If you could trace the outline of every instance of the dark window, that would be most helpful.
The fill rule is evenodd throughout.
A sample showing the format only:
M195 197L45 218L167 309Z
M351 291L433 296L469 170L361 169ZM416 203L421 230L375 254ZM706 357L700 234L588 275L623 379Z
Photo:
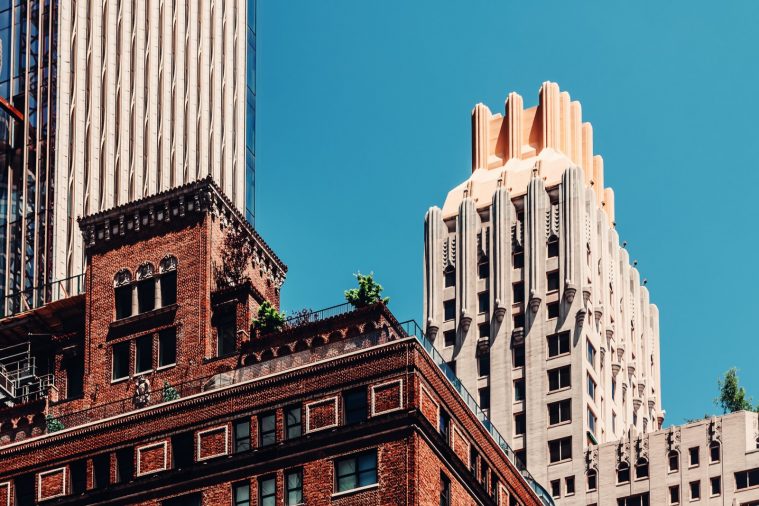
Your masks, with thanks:
M132 285L126 285L115 288L116 319L120 319L128 317L132 315Z
M624 498L617 498L617 506L649 506L649 494L647 493L637 495Z
M575 480L574 476L570 476L565 478L565 485L566 495L573 495L575 492Z
M550 461L552 463L570 459L572 458L572 437L566 437L559 439L548 441Z
M174 469L183 469L191 467L194 463L194 433L191 431L178 434L171 437L171 449L173 458L172 459Z
M479 395L479 402L480 408L484 410L490 408L490 391L489 387L484 387L479 389L478 393Z
M489 338L490 334L490 324L488 323L483 323L478 326L479 333L479 337L482 338Z
M524 328L525 324L525 317L524 313L519 313L514 315L513 316L513 324L515 329L518 328Z
M456 331L454 330L444 331L444 343L446 347L453 346L456 344Z
M152 370L153 340L152 334L140 337L136 341L136 355L135 372L138 374Z
M134 476L134 450L130 447L116 451L116 483L127 483L133 480Z
M612 379L611 386L611 395L613 401L615 399L616 389L616 380ZM612 351L612 356L613 354L613 349Z
M674 485L669 487L669 504L679 504L680 500L680 490L678 485Z
M649 475L649 465L647 459L639 459L636 464L636 478L647 478Z
M514 415L514 419L515 435L519 436L520 435L524 435L526 432L526 414L523 412Z
M124 342L113 345L112 349L112 380L116 380L128 377L129 375L129 364L130 342Z
M74 495L79 495L86 492L87 480L87 464L86 460L79 460L70 464L71 493Z
M625 461L619 464L617 471L617 483L626 483L630 481L630 470L629 466Z
M172 327L160 331L159 336L158 365L162 367L176 364L176 327Z
M489 264L487 261L483 261L478 264L478 276L480 279L484 279L488 277L489 273Z
M736 487L739 490L759 485L759 467L754 469L748 470L735 473Z
M548 404L549 418L549 424L552 425L572 420L571 419L571 399L566 399Z
M547 337L548 343L548 356L552 357L564 354L570 352L570 345L569 332L563 332L558 334L554 334Z
M273 476L259 479L259 506L276 506L276 478Z
M526 451L527 450L523 449L521 450L515 451L515 456L516 460L522 464L522 466L526 466L527 464L527 456Z
M558 318L559 316L559 308L560 310L559 302L553 302L547 304L547 318L550 319Z
M587 360L590 365L595 368L595 359L596 351L593 345L588 341L586 342L587 348Z
M679 470L679 453L676 451L670 451L668 455L669 469L669 471L675 471Z
M497 505L499 503L498 496L499 481L497 476L494 471L493 473L491 473L491 496Z
M250 482L240 482L233 484L233 506L250 506Z
M16 506L33 506L36 504L35 489L35 474L27 474L29 475L24 475L14 478L14 488L16 499Z
M160 282L161 302L162 306L167 306L176 303L177 295L177 275L176 270L172 271L169 271L161 275Z
M146 280L140 281L137 285L138 309L138 313L144 313L155 309L155 278L151 278Z
M524 302L525 291L523 282L513 283L513 303L519 303Z
M693 447L689 449L690 466L698 466L700 462L699 449L698 447Z
M481 458L480 463L480 481L484 488L487 489L488 484L489 468L485 460Z
M559 277L559 271L554 271L547 273L547 291L555 291L559 289L560 282Z
M559 257L559 239L553 238L548 241L547 246L548 254L548 258Z
M455 271L451 270L444 272L444 279L445 287L450 287L455 286Z
M444 438L446 442L450 444L450 425L451 423L450 416L445 410L441 409L439 411L439 422L438 427L439 431Z
M595 470L592 469L588 471L587 476L587 487L588 491L593 491L597 489L597 474Z
M81 355L68 359L65 366L66 380L66 398L71 399L80 398L83 394L84 370L83 358Z
M489 313L489 292L480 292L478 295L478 313Z
M250 450L251 449L250 428L250 419L247 418L239 420L234 423L234 452L238 453Z
M488 376L490 373L490 353L482 353L478 358L478 375L481 377Z
M701 481L697 480L689 483L690 493L690 499L692 500L696 500L700 499L700 482Z
M721 494L721 477L717 476L715 477L710 478L710 492L711 496L716 496Z
M453 375L454 377L456 374L456 360L452 360L446 363L450 371Z
M162 501L160 506L202 506L202 493L194 493L192 494L186 495Z
M440 506L451 506L451 483L449 479L441 472L440 479L440 486L441 490L440 493Z
M524 255L523 251L518 251L513 253L513 267L517 269L525 267L524 266Z
M523 343L519 345L515 345L512 349L513 357L513 367L525 367L525 348Z
M590 398L594 400L595 400L596 383L595 382L591 377L589 374L587 377L587 392Z
M519 379L514 381L514 401L525 401L525 383L524 379Z
M561 496L561 481L558 479L554 480L553 479L550 483L551 490L551 494L553 498L560 498Z
M259 415L259 446L264 447L274 445L276 442L276 416L274 412Z
M571 365L548 370L549 391L554 391L563 388L569 387L571 384Z
M347 425L364 422L367 418L367 393L365 388L360 388L343 393L344 423Z
M235 310L226 310L220 316L217 328L217 356L225 356L235 353L237 347L236 338L237 331Z
M713 442L710 446L710 462L714 463L715 462L719 462L720 460L720 444L717 442Z
M100 489L108 487L110 482L110 473L111 465L110 454L102 454L104 455L99 455L93 458L93 487L96 489Z
M285 478L285 488L286 486L285 502L286 506L295 506L303 503L303 495L302 491L303 483L303 475L302 470L298 469L287 472Z
M302 436L302 414L301 405L287 407L285 411L286 433L286 439L294 439Z
M476 447L472 444L470 447L470 455L469 468L471 473L476 479L477 471L477 465L478 455Z
M455 300L452 299L444 301L444 320L447 321L455 319Z
M377 451L372 451L349 457L342 458L335 461L336 492L341 492L372 485L377 483Z

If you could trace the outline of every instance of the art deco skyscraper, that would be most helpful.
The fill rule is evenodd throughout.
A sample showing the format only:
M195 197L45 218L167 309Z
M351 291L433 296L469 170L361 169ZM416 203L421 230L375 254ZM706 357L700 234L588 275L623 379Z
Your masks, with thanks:
M582 122L581 107L553 83L542 84L538 106L524 110L522 97L512 92L507 98L504 114L493 114L481 103L472 112L473 160L471 177L449 192L443 208L431 207L425 218L425 319L428 333L467 389L477 395L497 427L510 439L539 482L573 489L582 486L586 463L585 449L591 444L620 439L629 429L640 433L658 429L662 423L658 313L619 239L614 225L614 193L603 185L603 160L593 153L592 125Z
M79 290L84 254L77 219L211 174L236 206L253 221L255 166L255 0L238 0L89 0L69 1L16 0L0 2L0 275L1 312L7 315Z

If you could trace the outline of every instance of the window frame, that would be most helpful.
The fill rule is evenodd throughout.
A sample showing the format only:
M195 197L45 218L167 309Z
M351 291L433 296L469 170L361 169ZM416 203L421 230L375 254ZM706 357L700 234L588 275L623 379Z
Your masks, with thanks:
M302 437L303 433L303 422L302 406L300 404L288 406L284 408L285 428L285 439L290 440L296 439ZM291 414L296 412L298 413L298 417L297 423L291 423L290 418L291 418ZM298 432L297 435L291 435L291 431L297 427Z
M276 412L273 411L263 413L258 416L258 446L261 448L273 446L277 444L276 416ZM273 425L271 429L264 430L264 421L269 419L273 420ZM270 443L269 440L264 438L274 438Z
M158 332L158 350L157 370L176 366L177 360L177 331L176 327L168 327ZM173 346L169 346L168 349L173 349L173 361L165 363L163 363L164 359L164 353L162 352L165 348L164 343L167 338L173 341Z
M284 473L284 500L286 506L294 506L304 504L303 497L303 468L297 468L295 469L291 469ZM292 493L300 493L300 501L296 502L291 502L290 497ZM297 487L291 487L290 477L295 475L298 479Z
M231 483L232 489L232 502L233 506L250 506L250 481L239 481ZM247 499L238 499L238 490L242 490L244 489L247 493Z
M572 459L572 436L567 436L565 437L559 438L548 441L549 457L549 464L553 464L567 461ZM552 444L557 445L556 447L558 451L558 459L554 459L552 448ZM565 449L565 443L567 444Z
M124 341L113 344L111 347L111 383L122 381L130 378L131 374L130 367L131 341ZM116 368L116 362L117 350L124 350L125 355L123 359L124 363L125 374L117 377L115 376Z
M368 451L354 454L338 458L333 460L334 478L333 490L335 494L340 494L373 487L379 485L378 454L376 449ZM340 474L340 463L354 461L354 470L352 473ZM355 476L355 483L353 487L345 488L341 488L340 479ZM361 484L361 477L362 473L373 473L373 482L369 483ZM369 457L373 463L373 467L367 467L362 470L361 465L363 457Z
M571 388L571 364L563 366L554 368L547 371L548 379L548 384L549 392L556 392L561 391L565 389ZM556 388L552 388L552 373L555 373L555 376L557 384ZM562 382L566 377L567 384L563 386Z
M565 399L561 399L547 404L549 427L571 422L572 418L572 398L567 398ZM558 416L558 420L554 422L553 417L555 412ZM568 418L564 418L565 412L567 412ZM556 407L556 411L552 410Z
M134 376L148 374L154 370L153 357L153 344L154 339L152 334L148 334L137 337L135 340L134 369ZM148 359L149 367L145 369L143 364L141 364L142 360ZM149 357L145 350L149 350ZM146 356L141 356L144 352Z
M252 449L251 432L251 422L250 418L242 418L244 419L239 419L233 422L233 453L243 453ZM247 436L241 436L238 427L241 427L245 426L247 430ZM247 441L247 447L244 447L246 439Z
M276 506L277 498L277 492L276 475L267 475L259 478L258 481L258 506L267 506L269 503L266 501L270 499L274 501L272 506ZM266 495L264 495L264 484L269 482L273 482L273 492Z
M571 344L569 331L563 331L546 336L548 348L547 353L547 358L554 358L568 355L571 351ZM552 344L551 340L555 338L556 340L555 352L552 351Z
M343 421L343 425L352 425L365 422L368 418L368 397L366 387L360 387L345 391L342 393ZM358 402L358 405L354 405L353 402Z

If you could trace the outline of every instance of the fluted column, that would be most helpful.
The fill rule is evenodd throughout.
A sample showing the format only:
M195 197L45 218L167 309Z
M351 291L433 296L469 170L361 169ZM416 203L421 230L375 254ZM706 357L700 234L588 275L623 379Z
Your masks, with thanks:
M424 314L427 334L430 339L434 341L442 321L442 299L443 287L442 278L443 274L442 261L442 243L445 226L440 208L431 207L425 217L424 284Z
M511 227L514 220L515 213L508 190L501 185L494 193L492 204L492 238L493 252L491 262L493 269L493 287L494 315L499 322L503 321L504 316L508 313L512 302L511 285L511 264L512 238Z
M523 100L521 96L511 91L508 96L506 103L506 115L508 138L508 150L507 159L516 158L520 158L522 153L523 137Z
M543 181L536 169L529 184L525 204L525 218L526 222L525 239L525 260L527 264L528 277L526 285L529 296L530 318L534 319L544 297L545 283L544 279L546 254L546 211L548 200Z
M563 247L562 264L564 279L564 298L568 305L567 310L569 310L573 304L578 288L582 283L582 261L585 256L583 250L583 223L584 187L582 181L582 170L575 166L566 169L562 175L561 194L561 221L560 242Z
M474 107L472 114L472 170L483 169L487 169L490 149L489 148L489 127L491 116L491 111L484 105L480 103Z
M477 250L476 252L477 243L478 215L472 198L466 196L460 204L457 222L457 255L459 259L456 271L457 276L458 310L459 316L458 323L462 332L462 339L465 337L476 311Z

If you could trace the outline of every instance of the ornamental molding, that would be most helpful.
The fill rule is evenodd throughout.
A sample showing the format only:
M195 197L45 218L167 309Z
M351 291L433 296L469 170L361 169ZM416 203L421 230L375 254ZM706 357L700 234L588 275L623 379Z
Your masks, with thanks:
M670 427L667 433L666 442L667 440L667 452L675 451L679 452L680 448L681 438L681 429L678 427Z
M586 471L594 470L598 473L599 460L599 456L598 447L596 446L592 448L589 448L586 452Z
M722 422L721 418L716 417L712 417L709 423L707 435L707 443L711 444L716 443L722 444Z

